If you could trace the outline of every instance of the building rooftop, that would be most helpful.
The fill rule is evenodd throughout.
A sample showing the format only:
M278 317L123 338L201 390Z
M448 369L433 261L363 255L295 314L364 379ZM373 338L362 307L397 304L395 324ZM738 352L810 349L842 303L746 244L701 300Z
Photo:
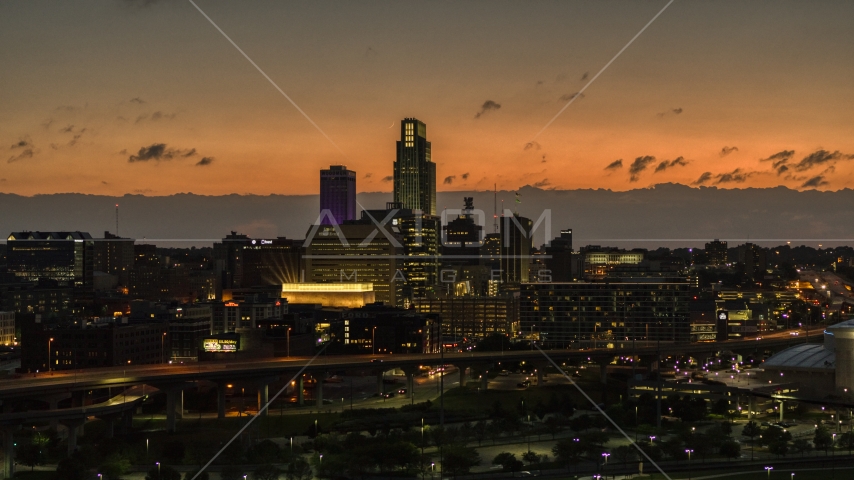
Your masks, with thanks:
M768 358L763 364L763 368L808 369L825 370L829 371L835 369L835 353L825 347L821 344L802 344L784 350Z

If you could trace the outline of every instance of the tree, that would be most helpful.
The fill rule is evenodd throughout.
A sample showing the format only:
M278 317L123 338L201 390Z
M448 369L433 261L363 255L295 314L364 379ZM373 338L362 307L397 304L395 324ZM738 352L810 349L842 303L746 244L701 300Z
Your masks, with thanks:
M268 464L278 461L281 455L281 451L277 444L269 439L265 439L249 448L246 453L248 462L251 464Z
M561 431L562 431L563 427L561 424L560 420L555 414L545 420L544 425L547 433L551 434L553 440L555 439L555 435Z
M281 474L281 470L275 466L271 464L264 464L255 469L252 474L252 480L278 480Z
M287 480L307 480L312 479L313 473L307 460L301 456L297 456L288 466L285 472ZM225 480L224 476L222 480Z
M44 463L45 457L42 449L38 444L33 443L20 446L16 453L16 458L17 462L30 467L32 471L36 465L40 465Z
M769 443L768 447L770 453L780 456L784 456L788 453L789 449L788 442L782 437Z
M477 451L471 447L457 445L452 448L445 449L442 467L443 469L443 474L448 474L454 476L468 474L471 468L480 464L481 459Z
M537 453L530 451L529 451L524 454L523 453L522 459L529 464L529 466L536 463L539 463L540 459L540 457Z
M850 432L846 432L841 434L838 442L840 447L846 448L850 451L854 446L854 433Z
M833 439L831 434L829 430L824 426L819 426L815 431L813 443L816 449L821 449L825 450L826 454L828 449L832 446Z
M627 445L621 445L614 448L611 452L613 456L615 461L619 463L626 464L629 462L634 460L637 456L637 452L635 448L631 446Z
M166 462L170 464L179 464L183 461L186 449L185 444L179 440L171 440L163 444L162 455Z
M482 445L482 441L487 438L488 431L488 425L485 421L481 420L474 424L473 429L473 433L474 437L478 442L478 446Z
M792 441L792 450L797 453L801 453L803 457L803 454L811 450L812 450L812 444L806 439L800 438Z
M501 465L504 471L511 472L515 472L520 471L523 465L521 461L516 458L514 454L507 452L502 452L495 457L492 462L493 465Z
M108 480L118 480L131 471L132 467L130 460L119 455L112 455L106 459L98 468L99 473L103 474L103 477Z
M84 462L77 458L71 457L59 461L56 471L56 478L59 480L87 480L89 476L88 468Z
M159 466L155 466L149 470L145 478L147 480L181 480L181 475L173 468L166 465L161 465Z
M756 422L751 420L744 426L742 431L742 435L751 438L751 460L753 460L754 450L753 446L754 440L756 436L760 435L761 431L760 427Z
M238 467L234 465L226 465L221 469L220 476L221 480L243 480L243 474L242 470Z
M558 463L568 468L579 463L585 451L585 449L577 439L563 439L557 442L556 442L552 449L552 452Z
M741 445L733 440L726 440L720 445L719 452L722 457L734 459L739 458L741 451Z

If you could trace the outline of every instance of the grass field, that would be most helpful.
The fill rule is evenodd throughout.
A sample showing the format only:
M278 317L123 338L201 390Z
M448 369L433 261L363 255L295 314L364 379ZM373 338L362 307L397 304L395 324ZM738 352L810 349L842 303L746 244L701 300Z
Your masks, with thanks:
M674 472L669 478L676 480L699 479L705 477L712 477L739 480L793 480L838 480L846 480L854 478L854 466L843 468L819 470L780 469L776 468L769 473L763 469L757 469L753 467L756 471L748 472L746 468L732 470L730 473L723 469L692 471L690 475L686 472ZM662 474L658 473L650 475L637 476L636 479L667 480ZM794 473L794 478L790 475Z

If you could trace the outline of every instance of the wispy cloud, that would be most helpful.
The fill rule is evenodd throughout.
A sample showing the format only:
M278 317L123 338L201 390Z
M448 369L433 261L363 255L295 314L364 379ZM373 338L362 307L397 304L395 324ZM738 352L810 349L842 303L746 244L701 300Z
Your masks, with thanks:
M456 176L452 175L453 176L448 176L444 178L443 184L452 184L456 178Z
M661 172L673 167L678 166L685 166L689 163L681 156L669 161L665 160L659 163L653 172L656 173Z
M612 171L620 169L623 167L623 159L619 159L612 162L605 167L604 170L608 171Z
M149 121L156 122L162 120L170 120L176 117L176 113L164 113L161 111L156 111L150 114L143 114L138 116L135 123L140 123L147 120Z
M751 177L760 173L755 171L746 171L740 168L737 168L731 172L719 174L715 176L715 184L728 183L742 183Z
M692 182L692 185L702 185L708 182L712 179L712 173L710 172L705 172L700 175L700 176L696 181Z
M738 147L734 146L723 146L719 153L720 157L724 157L730 154L739 150Z
M390 175L385 177L381 180L384 182L390 182L394 180L394 177Z
M158 143L145 147L141 147L136 155L130 155L127 161L131 163L153 161L170 160L177 158L187 158L196 155L196 149L180 149L168 148L166 144L162 143Z
M470 173L467 172L463 174L462 173L461 178L464 180L468 180Z
M148 103L139 97L135 97L129 100L131 103L144 104Z
M574 92L576 93L569 94L565 94L558 98L558 101L563 102L567 102L575 98L575 97L579 97L579 99L583 99L585 96L585 94L578 92Z
M655 156L643 156L641 157L637 157L632 163L629 168L630 182L634 182L638 180L641 173L646 170L649 165L655 161Z
M801 188L817 188L825 185L829 185L829 183L822 174L811 178L804 182L801 186Z
M215 158L211 157L204 157L194 165L199 166L207 166L212 164Z
M363 178L366 179L368 179L372 177L374 175L371 173L366 173Z
M33 157L35 153L35 147L28 136L20 138L20 139L9 147L9 150L13 152L11 156L7 159L7 163L12 163L28 159Z
M482 104L480 111L477 112L474 118L476 119L487 113L491 111L500 109L501 105L492 100L487 100Z
M534 141L533 141L526 143L523 149L524 150L528 150L532 149L536 150L540 150L541 146L538 142Z
M838 160L849 160L854 159L854 155L844 154L838 151L831 152L821 149L805 157L793 166L794 170L802 172L818 166L833 166Z
M548 186L551 185L548 179L549 178L544 178L544 179L533 184L532 186L536 188L543 188Z
M580 81L586 81L589 76L589 72L583 72L585 73L581 76Z
M680 107L676 108L672 108L664 112L661 112L656 115L660 118L661 118L669 114L678 115L682 113L683 111L684 110Z

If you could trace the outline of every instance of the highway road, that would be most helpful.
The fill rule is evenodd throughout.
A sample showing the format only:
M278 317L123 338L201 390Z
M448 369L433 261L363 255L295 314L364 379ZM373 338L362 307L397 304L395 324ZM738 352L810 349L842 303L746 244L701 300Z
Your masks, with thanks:
M811 284L816 292L831 292L831 295L844 298L850 301L854 300L854 285L848 282L834 273L825 271L819 272L811 270L805 270L800 272L800 278L801 282L807 282Z

